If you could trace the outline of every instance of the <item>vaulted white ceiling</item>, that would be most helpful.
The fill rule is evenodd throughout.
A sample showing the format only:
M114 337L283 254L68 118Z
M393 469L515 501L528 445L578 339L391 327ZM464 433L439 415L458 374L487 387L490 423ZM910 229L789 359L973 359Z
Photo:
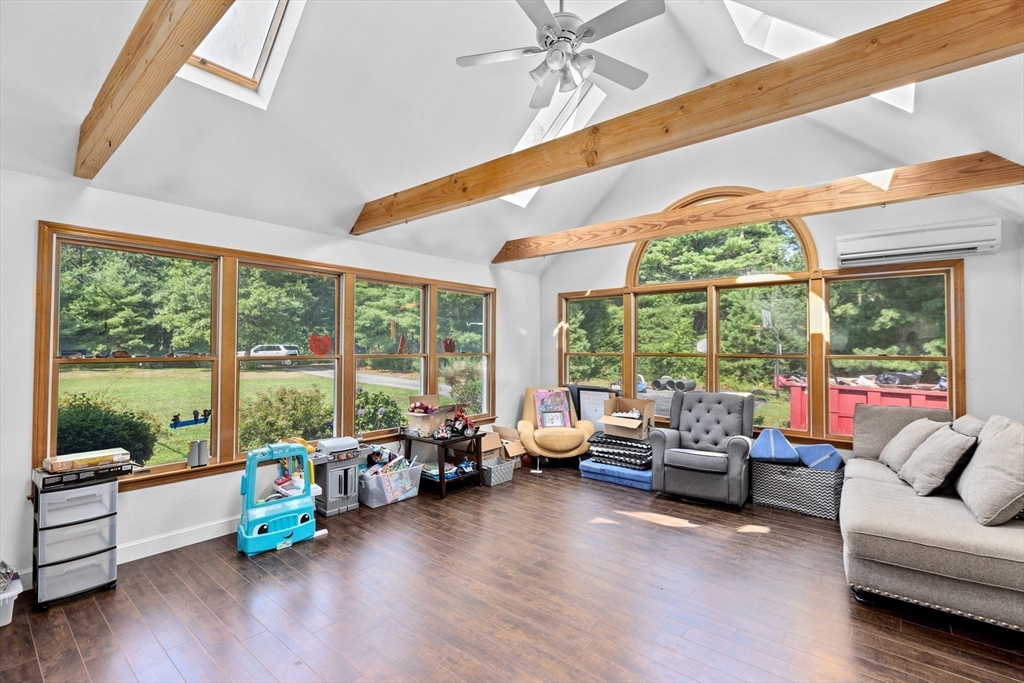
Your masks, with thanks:
M346 235L364 202L510 152L535 115L527 105L534 86L527 73L537 59L464 69L455 65L456 56L532 44L534 27L512 0L436 2L388 1L307 2L269 108L261 110L181 79L175 79L92 183L101 188L325 233L485 264L507 239L583 225L615 190L628 166L615 168L543 188L526 209L497 200L357 238ZM48 2L0 1L0 167L51 177L71 177L80 124L143 6L142 0ZM808 120L874 150L895 164L914 163L985 149L1024 163L1024 56L919 84L913 115L868 98L806 116ZM598 49L651 73L649 81L635 93L601 81L608 96L593 119L603 120L763 64L772 58L743 43L721 0L669 1L668 13L600 42ZM931 1L788 2L744 0L744 4L837 38L927 7ZM984 193L980 200L1019 220L1024 213L1024 193L1015 189ZM616 4L612 1L568 0L565 9L589 18ZM510 267L540 273L550 260L535 260ZM764 169L760 188L774 189L772 169ZM785 128L768 126L750 137L779 135ZM850 167L848 175L879 169Z

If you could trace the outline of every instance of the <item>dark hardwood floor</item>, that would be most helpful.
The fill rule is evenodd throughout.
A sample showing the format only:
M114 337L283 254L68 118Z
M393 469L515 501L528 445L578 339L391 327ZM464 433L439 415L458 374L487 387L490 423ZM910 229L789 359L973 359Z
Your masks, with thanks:
M1024 676L1024 641L1020 634L936 612L891 604L869 608L855 602L844 581L838 523L750 506L739 511L685 504L628 488L581 479L574 469L546 469L541 477L517 469L513 483L493 488L464 488L441 501L429 490L415 499L376 510L364 508L317 522L330 530L327 537L249 559L235 553L233 535L120 566L117 590L95 593L35 614L28 592L17 600L14 624L0 629L0 681L174 681L350 681L689 680L712 681L1020 681Z

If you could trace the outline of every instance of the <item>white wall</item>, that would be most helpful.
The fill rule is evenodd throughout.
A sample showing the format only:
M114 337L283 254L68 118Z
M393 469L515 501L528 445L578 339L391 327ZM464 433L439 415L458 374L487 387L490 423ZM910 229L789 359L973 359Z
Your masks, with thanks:
M31 569L32 511L26 496L29 491L33 386L34 302L33 289L36 277L37 223L41 220L140 234L384 271L493 287L497 290L497 412L500 424L515 424L521 411L523 387L539 383L539 348L538 277L504 269L427 256L344 237L335 237L96 189L79 180L55 180L3 170L0 179L0 390L0 556L20 570ZM240 508L239 473L235 472L125 493L119 499L119 535L122 562L232 531Z
M1003 219L1003 246L998 254L965 258L965 290L968 411L981 417L998 414L1024 420L1024 275L1022 269L1021 222L983 203L984 195L948 197L808 218L806 222L814 237L822 269L836 268L835 235L999 214ZM845 137L804 119L793 119L636 162L588 220L591 224L659 211L689 193L712 186L741 185L767 190L810 184L892 167L892 161ZM556 257L541 278L541 381L548 384L557 380L557 346L552 333L557 322L557 293L624 286L626 270L633 244L561 255Z

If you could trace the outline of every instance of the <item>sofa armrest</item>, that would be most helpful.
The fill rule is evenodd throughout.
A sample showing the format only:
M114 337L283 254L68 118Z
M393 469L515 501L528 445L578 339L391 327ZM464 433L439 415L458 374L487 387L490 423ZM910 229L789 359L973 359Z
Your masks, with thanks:
M664 454L667 449L678 448L681 443L679 430L656 428L650 432L650 439L652 446L652 487L654 491L664 491Z
M524 420L520 420L517 425L517 429L520 439L529 454L536 454L538 450L534 437L535 425L530 421Z
M595 427L593 423L587 420L578 420L574 426L584 433L584 440L587 441L595 432Z
M742 461L748 457L753 445L753 441L750 437L742 436L734 436L729 438L727 445L727 452L730 462L730 470L734 460Z

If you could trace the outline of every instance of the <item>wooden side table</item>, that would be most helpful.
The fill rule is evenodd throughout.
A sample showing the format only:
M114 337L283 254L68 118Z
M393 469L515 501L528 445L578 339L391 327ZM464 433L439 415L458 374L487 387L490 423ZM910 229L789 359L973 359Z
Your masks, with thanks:
M403 451L408 458L411 452L410 448L412 441L435 446L438 455L439 479L435 480L425 474L421 474L421 481L438 482L440 491L440 498L445 499L448 485L453 482L476 477L478 486L483 486L482 463L482 443L483 433L478 431L474 436L470 437L461 436L445 440L437 440L430 437L423 437L400 434L400 440ZM474 459L475 467L474 472L461 475L454 478L446 478L444 465L450 458L454 462L459 462L466 453ZM469 452L456 451L450 447L463 442L472 442Z

